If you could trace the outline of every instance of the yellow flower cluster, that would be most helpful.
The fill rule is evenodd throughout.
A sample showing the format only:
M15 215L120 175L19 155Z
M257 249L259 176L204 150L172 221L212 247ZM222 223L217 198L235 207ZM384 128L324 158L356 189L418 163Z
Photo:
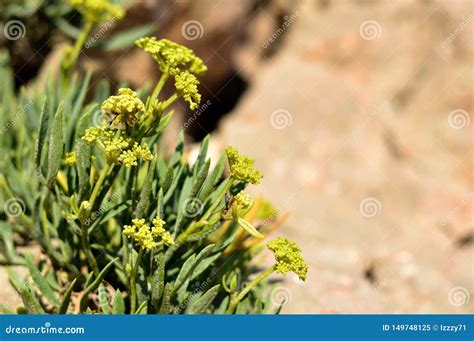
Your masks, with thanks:
M194 75L187 71L180 72L182 73L176 75L175 80L175 86L177 90L179 96L183 97L186 102L188 102L191 110L195 110L199 104L201 100L201 96L198 92L198 88L199 82Z
M111 163L119 164L128 167L137 166L139 158L145 161L153 160L153 156L146 142L140 145L135 141L132 145L132 140L129 138L124 138L121 136L116 136L116 132L110 129L94 127L86 130L85 135L81 138L88 143L93 144L100 148L110 164Z
M79 12L84 16L86 20L95 24L106 21L112 19L117 20L121 20L124 16L125 12L122 6L113 4L108 0L68 0L69 3Z
M165 73L168 73L174 76L185 70L197 75L202 75L207 71L207 67L200 58L196 56L192 50L181 45L166 39L157 40L156 37L144 37L136 41L135 44L151 55L153 59L157 62L161 71Z
M169 246L174 244L174 239L170 233L164 229L165 222L161 219L157 217L152 221L153 225L151 228L145 223L145 219L132 219L132 225L125 225L123 231L124 235L135 240L141 248L151 250L156 248L161 245L165 245ZM161 239L160 242L156 240Z
M191 109L194 110L196 109L201 100L201 96L198 92L198 88L199 82L195 75L202 75L207 71L207 67L200 58L196 56L192 50L183 46L166 39L158 40L154 37L145 37L135 41L136 45L151 55L153 59L157 62L160 69L163 73L167 73L175 78L175 85L178 95L188 102Z
M229 164L231 176L236 179L241 181L250 183L254 184L258 184L263 176L262 176L260 172L253 167L255 161L246 156L240 155L238 152L238 150L230 146L225 149Z
M68 166L70 166L74 167L77 163L77 157L76 152L70 152L65 154L64 163Z
M275 257L276 261L276 271L284 275L291 271L298 275L300 279L304 281L306 277L308 269L308 266L305 262L300 254L301 250L294 241L293 243L287 239L283 237L279 237L274 240L267 243L267 247L274 252Z
M135 124L137 120L136 115L145 112L145 106L143 102L138 98L138 94L134 91L128 88L122 88L118 90L118 95L114 96L111 96L104 101L101 108L103 114L111 114L115 117L112 123L117 126L121 124L125 124L131 126Z
M251 196L247 194L243 191L240 191L234 198L236 203L241 206L244 207L248 207L252 205L254 201L253 200Z

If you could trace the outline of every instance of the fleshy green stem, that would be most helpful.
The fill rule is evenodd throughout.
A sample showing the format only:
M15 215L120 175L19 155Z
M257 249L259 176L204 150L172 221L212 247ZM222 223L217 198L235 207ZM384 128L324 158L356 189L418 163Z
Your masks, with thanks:
M163 88L169 78L169 74L167 73L163 73L152 94L150 100L150 105L158 98L159 94Z
M93 208L98 195L105 180L109 174L113 166L112 164L108 164L103 170L99 178L94 187L93 191L89 200L89 204L91 208Z
M99 275L100 271L98 265L94 256L92 253L90 246L88 232L88 228L86 224L81 225L81 239L84 252L89 263L93 271L95 278Z
M165 110L179 98L179 95L176 93L175 93L165 101L162 105L162 109L163 111Z
M137 276L139 266L144 251L143 247L142 249L141 247L137 257L136 262L132 270L132 272L130 278L130 292L131 298L130 296L131 309L130 313L133 314L135 313L137 304L137 300L136 281L136 274Z
M275 270L275 266L272 266L262 273L248 284L241 292L233 294L231 298L231 301L227 310L227 314L233 314L237 306L242 299L249 293L251 289L257 285L260 282L272 274Z

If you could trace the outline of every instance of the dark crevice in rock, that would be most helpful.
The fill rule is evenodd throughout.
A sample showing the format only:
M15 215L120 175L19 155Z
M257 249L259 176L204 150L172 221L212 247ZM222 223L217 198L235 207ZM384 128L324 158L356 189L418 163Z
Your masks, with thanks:
M376 281L375 269L374 265L370 265L364 272L364 276L367 281L372 284L374 284Z
M474 233L472 232L469 233L457 239L456 243L457 247L461 248L466 247L474 243Z
M203 97L201 103L201 107L206 109L200 112L198 108L199 115L191 112L189 115L188 120L194 119L188 130L186 131L194 140L199 141L203 139L207 134L213 132L217 127L222 118L234 109L242 95L244 94L248 87L248 84L238 73L234 72L215 87L215 89L209 89L201 88Z

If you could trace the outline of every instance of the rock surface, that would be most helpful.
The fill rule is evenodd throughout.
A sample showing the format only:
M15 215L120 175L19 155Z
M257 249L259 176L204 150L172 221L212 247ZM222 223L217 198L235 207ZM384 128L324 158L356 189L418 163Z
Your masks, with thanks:
M286 19L289 23L281 35L274 33L274 43L283 44L272 58L265 57L269 41L264 40L242 66L242 72L251 76L250 88L235 109L220 126L216 143L220 145L232 144L257 160L256 166L266 174L262 184L253 190L272 200L281 211L290 213L290 218L279 232L298 242L310 266L308 279L304 286L290 279L283 284L291 301L284 309L284 313L474 313L474 253L473 132L473 7L471 1L342 1L303 1Z

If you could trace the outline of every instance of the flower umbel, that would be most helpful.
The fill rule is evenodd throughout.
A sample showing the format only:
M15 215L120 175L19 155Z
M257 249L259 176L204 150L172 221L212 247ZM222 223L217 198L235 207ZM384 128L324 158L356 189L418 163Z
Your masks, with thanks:
M175 80L175 86L177 90L179 96L183 97L186 102L188 102L191 110L195 110L199 104L201 100L201 96L198 92L198 87L199 83L198 79L194 75L187 71L184 71L176 75Z
M136 41L135 44L151 55L155 59L159 66L160 70L164 73L168 73L172 75L176 75L185 70L197 75L203 75L207 70L207 68L201 59L195 55L193 51L190 49L166 39L157 40L156 37L144 37Z
M301 250L294 241L293 243L287 239L283 237L279 237L274 240L267 243L267 247L274 252L275 257L276 261L275 270L280 273L284 275L291 271L298 275L301 280L305 281L308 269L308 266L303 259L300 254Z
M248 207L252 205L254 201L253 200L251 196L247 194L243 191L242 191L238 193L234 198L237 204L243 207Z
M246 156L240 155L238 152L238 150L230 146L226 148L225 152L227 156L230 168L230 172L232 177L238 180L254 184L258 184L263 176L262 176L260 172L253 167L255 161Z
M136 142L132 143L131 139L117 134L117 131L111 129L94 127L86 130L85 135L81 138L88 143L93 144L100 148L109 163L119 164L127 167L138 166L138 160L150 161L154 158L146 142L141 145Z
M76 152L69 152L71 153L66 153L64 160L64 163L68 166L72 166L72 167L76 165L77 163L77 159Z
M137 122L136 114L143 114L145 111L145 106L143 102L138 98L138 94L132 90L128 88L122 88L118 90L118 95L114 96L111 96L104 101L102 105L102 113L111 115L115 116L112 123L117 126L121 124L132 126Z
M169 246L174 244L174 239L169 232L164 229L165 222L159 218L155 218L153 221L153 227L148 226L145 222L145 219L132 219L132 225L125 225L123 232L124 235L135 240L141 248L145 249L150 250L154 249L163 244ZM157 239L161 239L161 241L157 241Z
M121 6L113 4L107 0L68 0L69 3L79 12L84 16L86 20L95 24L109 20L113 18L115 20L119 20L123 18L125 13L124 9Z

